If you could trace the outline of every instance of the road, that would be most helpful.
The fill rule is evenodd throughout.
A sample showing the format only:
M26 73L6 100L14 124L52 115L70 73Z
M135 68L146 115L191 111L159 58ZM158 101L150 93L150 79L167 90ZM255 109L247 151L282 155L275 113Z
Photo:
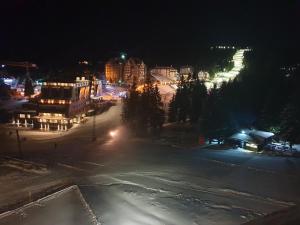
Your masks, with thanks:
M26 160L49 165L49 173L43 174L13 171L11 176L2 176L0 183L9 180L9 185L1 185L0 200L8 196L13 199L16 187L26 186L30 189L38 187L65 179L70 179L76 184L95 215L103 225L147 225L234 224L239 224L300 202L300 159L264 156L241 150L215 150L195 148L186 149L172 146L162 142L158 139L149 139L133 137L126 128L122 127L120 118L121 106L117 105L96 118L97 141L92 143L92 120L69 131L62 134L54 133L45 133L22 131L20 135L28 138L22 145ZM6 136L7 130L2 131L1 139L2 147L2 154L17 154L14 136ZM108 136L111 130L118 131L114 137ZM57 142L57 149L54 148L53 142Z

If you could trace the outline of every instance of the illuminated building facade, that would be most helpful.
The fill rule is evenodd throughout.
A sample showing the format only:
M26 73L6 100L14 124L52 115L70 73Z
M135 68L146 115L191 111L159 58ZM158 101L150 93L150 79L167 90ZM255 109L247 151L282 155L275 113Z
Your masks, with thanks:
M124 67L124 72L123 76L124 78L124 82L128 84L133 84L131 83L135 82L138 84L140 84L144 82L146 73L146 66L143 61L137 58L130 58L125 62Z
M117 58L113 58L108 61L105 66L105 72L106 80L111 83L115 83L122 82L123 80L123 61Z
M134 82L138 83L142 83L145 79L146 71L146 66L142 60L137 58L132 58L126 59L126 57L121 57L119 58L115 58L111 59L106 63L105 68L105 72L106 80L110 83L121 83L131 84Z
M209 80L210 76L208 72L204 71L199 71L198 74L198 79L202 81L206 81Z
M94 77L93 77L91 82L90 85L90 95L91 99L99 99L101 97L102 93L102 84L101 80L99 80Z
M156 66L158 67L152 68L150 72L152 76L160 76L168 78L170 80L174 81L178 80L178 73L177 69L173 68L172 66L170 67L160 67Z
M189 66L184 66L180 67L180 78L181 76L184 80L188 80L193 78L194 71L193 67Z
M87 111L89 106L90 96L90 81L86 80L83 76L81 79L77 77L76 81L48 81L43 83L41 91L41 97L39 100L37 111L38 116L36 117L37 121L37 125L40 129L47 130L66 130L71 127L73 123L79 123L84 116Z
M13 117L12 124L18 127L22 126L23 127L28 127L33 128L34 126L36 114L36 110L17 110L19 111L15 111Z

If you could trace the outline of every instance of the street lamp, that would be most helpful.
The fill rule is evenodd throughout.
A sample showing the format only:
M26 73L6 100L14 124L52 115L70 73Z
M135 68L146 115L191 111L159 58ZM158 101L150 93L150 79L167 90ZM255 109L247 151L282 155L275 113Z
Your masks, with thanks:
M124 60L126 59L126 53L121 53L120 56L121 59Z
M111 137L115 137L117 135L117 131L110 131L109 134Z

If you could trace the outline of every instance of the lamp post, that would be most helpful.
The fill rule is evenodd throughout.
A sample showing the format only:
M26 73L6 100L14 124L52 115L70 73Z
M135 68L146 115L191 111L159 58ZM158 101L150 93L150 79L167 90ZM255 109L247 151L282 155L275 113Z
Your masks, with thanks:
M19 156L22 160L23 158L23 154L22 150L20 136L19 135L19 131L17 128L16 130L17 143L18 147Z

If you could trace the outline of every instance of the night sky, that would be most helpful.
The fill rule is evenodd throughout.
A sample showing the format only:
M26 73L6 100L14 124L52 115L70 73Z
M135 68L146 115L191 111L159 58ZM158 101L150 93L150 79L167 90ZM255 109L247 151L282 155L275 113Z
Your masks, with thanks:
M150 64L188 64L196 58L202 58L203 49L212 45L227 44L244 46L279 47L290 49L299 49L300 5L298 0L284 0L280 3L275 1L214 1L181 1L177 3L173 1L77 1L33 0L2 0L0 9L1 15L0 60L29 60L40 63L69 63L82 59L88 59L94 61L105 60L110 57L115 56L121 51L127 52L129 56L141 57Z

